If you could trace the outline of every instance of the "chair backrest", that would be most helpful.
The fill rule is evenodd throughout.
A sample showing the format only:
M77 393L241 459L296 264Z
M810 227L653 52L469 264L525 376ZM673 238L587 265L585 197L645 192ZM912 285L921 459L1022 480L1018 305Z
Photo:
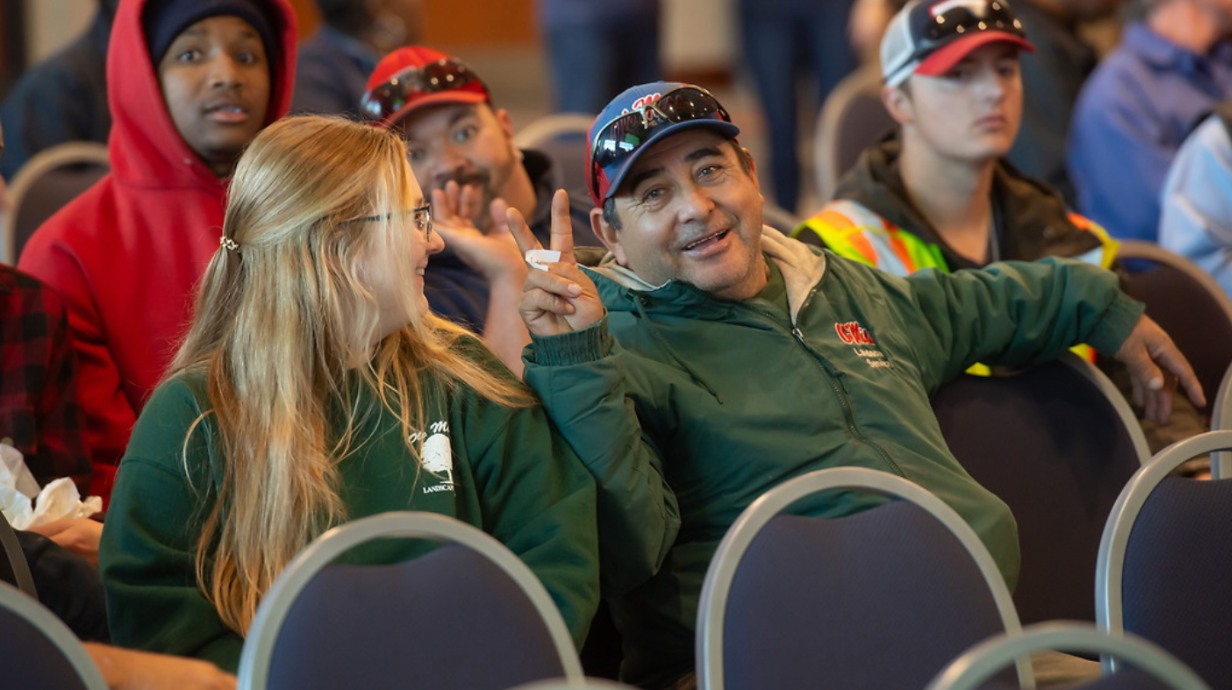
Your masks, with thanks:
M839 180L856 162L863 151L896 126L881 101L881 80L879 70L874 66L865 66L844 78L827 97L819 115L815 133L814 156L819 197L823 204L832 199Z
M931 401L950 449L973 478L1008 504L1018 523L1022 557L1020 577L1014 596L1023 623L1062 619L1095 621L1095 613L1090 594L1096 556L1107 517L1124 484L1150 455L1143 433L1125 399L1096 367L1068 352L1057 361L1015 374L986 377L965 375L939 389Z
M572 190L587 190L588 168L586 164L586 155L588 130L595 116L578 113L561 113L546 116L533 122L515 134L514 143L520 149L533 149L543 153L553 160L555 176L554 187Z
M4 582L14 586L36 600L38 599L37 592L29 566L17 536L5 517L0 512L0 545L3 549L3 558L0 558L0 582Z
M699 608L697 647L698 687L707 690L818 688L821 684L838 688L920 688L952 658L979 640L996 633L1020 628L1008 589L989 552L966 521L936 496L900 477L864 468L843 467L821 470L784 482L754 501L735 522L718 547L705 578ZM820 491L866 491L897 499L859 513L832 520L782 514L802 499L815 499ZM1035 687L1028 664L1019 668L1026 687ZM821 498L829 503L843 499L829 495Z
M1232 430L1232 365L1230 365L1221 382L1218 390L1215 394L1211 417L1211 430ZM1218 479L1232 477L1232 453L1226 452L1217 452L1212 456L1211 467L1212 478ZM1207 395L1212 395L1208 390Z
M3 221L3 229L0 235L0 262L14 265L29 237L53 214L104 176L111 169L106 146L96 142L70 142L52 147L35 155L14 176L9 189L11 206Z
M540 681L518 686L508 690L635 690L632 686L604 679L588 677L580 680L555 679L544 681Z
M1141 638L1131 635L1112 636L1088 624L1055 622L1027 626L1020 634L1004 634L980 643L955 660L927 686L926 690L974 690L987 687L985 683L997 672L1016 660L1033 653L1053 650L1115 656L1132 668L1078 686L1066 685L1067 688L1090 690L1211 690L1191 669L1163 649Z
M535 680L559 677L582 678L581 666L565 623L544 587L524 563L493 538L452 518L429 513L387 513L358 520L329 530L298 555L275 582L258 609L243 650L239 671L240 689L305 690L352 687L374 690L405 687L412 676L415 686L446 690L500 690ZM426 539L447 544L423 556L393 565L362 566L334 563L339 556L360 544L392 538Z
M1222 585L1232 579L1232 479L1201 481L1173 475L1174 471L1188 460L1220 450L1232 450L1232 431L1211 431L1173 444L1161 451L1129 481L1113 509L1101 542L1096 583L1096 599L1099 624L1114 635L1128 630L1162 646L1186 663L1215 688L1232 688L1232 598L1221 595Z
M1122 241L1117 256L1130 267L1127 290L1130 295L1146 304L1146 313L1166 331L1189 360L1211 401L1232 361L1232 301L1213 278L1192 262L1153 243L1140 241ZM1210 413L1209 405L1201 412Z
M790 235L793 230L803 222L803 220L791 212L781 207L767 201L763 205L763 211L764 223L780 231L785 234Z
M0 670L6 688L35 688L51 690L106 690L107 686L99 670L75 636L58 618L35 599L5 583L0 583Z

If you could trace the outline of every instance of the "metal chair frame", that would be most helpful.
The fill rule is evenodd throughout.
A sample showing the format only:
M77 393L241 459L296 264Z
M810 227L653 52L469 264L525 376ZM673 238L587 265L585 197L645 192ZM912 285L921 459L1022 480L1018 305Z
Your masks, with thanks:
M35 184L50 171L76 164L90 164L110 167L110 161L106 144L85 141L60 144L40 152L30 159L14 176L9 188L9 193L11 205L4 217L3 224L0 228L0 262L15 266L17 262L16 241L16 224L21 204Z
M566 680L577 681L584 677L580 661L565 622L544 586L522 561L497 540L477 529L452 518L432 513L390 512L360 519L331 529L319 537L295 558L275 581L259 607L246 639L241 657L238 676L240 690L263 690L267 687L269 667L282 625L300 593L320 571L350 549L374 539L393 538L413 538L454 543L476 551L501 569L523 591L540 615L556 648Z
M789 480L765 493L751 504L732 525L717 549L704 580L699 607L696 647L698 687L704 690L724 690L723 659L726 607L733 580L746 552L763 527L773 518L794 503L807 496L826 490L859 490L912 502L929 512L962 544L981 572L988 586L1005 629L1015 633L1022 629L1008 588L993 558L972 528L950 507L930 492L903 478L866 468L840 467L813 472ZM1034 678L1029 661L1018 663L1019 678L1024 688L1034 688Z
M0 582L0 606L17 614L33 626L51 642L64 656L80 679L85 690L107 690L108 686L103 677L101 672L82 644L66 625L34 598L6 583ZM16 644L15 640L6 640L4 644ZM12 669L6 669L4 673L12 673Z
M1127 546L1135 523L1143 507L1159 483L1190 459L1223 450L1232 450L1232 431L1224 430L1208 432L1173 444L1156 455L1152 461L1137 472L1122 491L1109 516L1100 546L1097 564L1095 589L1097 625L1114 636L1125 634L1123 612L1123 571ZM1105 670L1115 670L1117 665L1115 659L1103 658Z
M1088 624L1057 622L1028 625L1020 633L1001 635L982 642L958 657L929 684L925 690L977 690L998 671L1011 662L1041 651L1058 650L1116 656L1170 684L1176 690L1210 690L1209 686L1184 664L1166 651L1145 639L1132 635L1112 636Z

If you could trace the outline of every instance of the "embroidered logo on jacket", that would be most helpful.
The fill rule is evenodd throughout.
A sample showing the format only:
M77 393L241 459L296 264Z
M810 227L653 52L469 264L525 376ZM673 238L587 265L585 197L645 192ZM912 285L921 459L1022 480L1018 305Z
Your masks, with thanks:
M422 487L425 494L446 491L454 491L452 451L449 436L449 426L447 422L437 421L429 425L429 432L417 432L411 436L412 442L421 442L420 456L423 469L440 479L440 483Z
M842 323L836 323L834 327L837 335L842 342L853 347L853 352L860 357L872 368L891 368L892 364L878 347L870 331L855 321Z
M851 345L860 345L875 346L875 343L869 331L863 327L858 322L852 321L844 323L836 323L835 328L836 332L841 340L846 344Z

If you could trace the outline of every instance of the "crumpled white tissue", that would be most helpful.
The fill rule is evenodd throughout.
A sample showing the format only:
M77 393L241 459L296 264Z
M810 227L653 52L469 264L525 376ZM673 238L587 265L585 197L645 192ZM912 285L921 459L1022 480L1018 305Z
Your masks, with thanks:
M75 484L70 478L55 479L40 490L36 481L28 469L20 452L8 444L0 444L0 510L14 529L25 530L62 519L88 517L102 510L102 498L95 496L88 497L83 501Z

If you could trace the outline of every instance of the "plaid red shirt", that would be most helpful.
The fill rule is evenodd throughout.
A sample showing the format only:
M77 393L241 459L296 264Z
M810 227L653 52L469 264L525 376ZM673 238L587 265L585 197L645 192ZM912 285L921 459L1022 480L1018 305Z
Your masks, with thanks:
M84 496L88 488L92 466L82 431L83 421L75 387L75 360L65 309L58 295L35 279L8 266L0 265L0 439L9 439L22 454L34 477L42 484L60 477L72 477Z

